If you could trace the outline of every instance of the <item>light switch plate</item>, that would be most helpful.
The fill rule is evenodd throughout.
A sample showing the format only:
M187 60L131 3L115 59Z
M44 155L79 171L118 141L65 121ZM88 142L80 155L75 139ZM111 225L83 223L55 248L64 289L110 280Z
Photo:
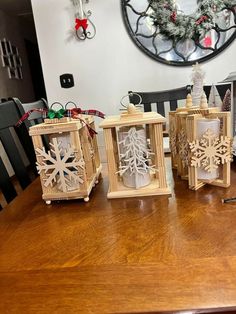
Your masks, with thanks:
M70 88L74 86L74 79L72 74L66 73L61 75L60 76L60 83L62 88Z

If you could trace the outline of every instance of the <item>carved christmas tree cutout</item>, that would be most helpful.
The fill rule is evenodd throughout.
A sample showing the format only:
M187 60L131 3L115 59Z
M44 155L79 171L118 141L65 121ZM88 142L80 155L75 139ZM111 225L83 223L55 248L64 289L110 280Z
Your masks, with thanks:
M76 159L74 151L69 145L67 149L60 149L60 142L58 143L57 139L53 138L50 144L50 149L47 153L44 148L36 148L36 152L37 158L42 156L42 163L36 162L38 173L44 172L46 178L42 180L44 180L44 187L53 186L53 182L58 185L58 189L62 190L64 192L68 192L71 188L72 185L78 184L83 184L84 180L82 176L78 174L79 168L84 169L84 161L82 157L78 160Z
M121 145L123 145L124 153L121 153L120 156L121 164L119 172L122 176L127 170L131 174L137 173L142 174L146 173L150 170L154 168L154 165L150 166L148 162L149 159L152 154L147 147L146 138L138 133L135 127L129 128L129 130L123 140L118 143Z

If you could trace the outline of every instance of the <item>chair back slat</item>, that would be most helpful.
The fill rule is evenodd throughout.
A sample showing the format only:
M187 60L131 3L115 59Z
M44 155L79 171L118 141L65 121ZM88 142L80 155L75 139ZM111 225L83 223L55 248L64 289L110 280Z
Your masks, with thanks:
M158 101L156 105L157 111L157 112L163 116L165 116L164 102L162 101Z
M10 179L9 175L1 158L0 156L0 188L5 198L8 203L12 201L17 195L16 191ZM0 205L0 209L2 208Z
M171 111L175 111L177 109L178 105L177 100L170 100L170 109Z
M151 103L143 103L144 111L145 112L150 112L151 110Z
M29 185L30 181L28 173L25 165L20 154L12 135L9 129L3 129L1 130L0 131L0 138L9 160L22 188L23 189Z
M22 189L26 188L30 183L31 181L28 168L31 168L36 174L35 159L35 155L32 142L25 124L23 123L19 128L15 127L15 125L21 116L17 107L13 100L10 100L0 104L0 140L5 152L1 152L2 156L4 156L4 159L8 160L14 171L14 182L18 182ZM1 157L0 162L0 188L7 202L10 202L17 194L13 184L8 172ZM27 158L23 158L25 154Z

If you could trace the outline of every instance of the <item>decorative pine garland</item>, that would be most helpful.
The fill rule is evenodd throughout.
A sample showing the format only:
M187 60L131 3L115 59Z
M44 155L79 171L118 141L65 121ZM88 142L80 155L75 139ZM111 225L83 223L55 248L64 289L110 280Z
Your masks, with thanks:
M176 5L173 0L148 0L151 8L153 9L149 16L153 19L154 25L158 26L160 33L167 37L177 41L181 39L192 39L196 41L200 38L203 38L206 33L214 27L215 27L214 20L215 15L224 9L229 9L233 10L236 5L236 0L203 0L199 1L199 5L197 11L192 15L185 15L177 11Z

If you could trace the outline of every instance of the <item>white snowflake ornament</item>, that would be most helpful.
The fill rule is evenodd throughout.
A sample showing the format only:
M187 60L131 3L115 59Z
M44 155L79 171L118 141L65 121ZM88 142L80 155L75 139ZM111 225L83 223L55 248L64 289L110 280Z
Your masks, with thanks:
M201 138L189 143L190 149L193 154L191 158L191 166L200 167L210 173L217 169L220 164L223 164L231 161L232 157L231 148L231 142L230 138L226 136L217 137L211 129L207 129L207 131L203 134Z
M44 148L36 148L36 153L37 157L42 157L42 163L36 162L38 173L44 172L46 178L44 178L44 187L53 186L53 183L57 183L59 189L64 192L68 192L71 188L72 185L78 184L83 184L84 180L82 175L79 175L79 168L84 169L84 161L82 157L78 160L75 156L75 153L72 147L68 146L68 149L64 149L60 148L60 141L59 144L56 138L52 138L52 143L50 143L50 149L47 153Z

